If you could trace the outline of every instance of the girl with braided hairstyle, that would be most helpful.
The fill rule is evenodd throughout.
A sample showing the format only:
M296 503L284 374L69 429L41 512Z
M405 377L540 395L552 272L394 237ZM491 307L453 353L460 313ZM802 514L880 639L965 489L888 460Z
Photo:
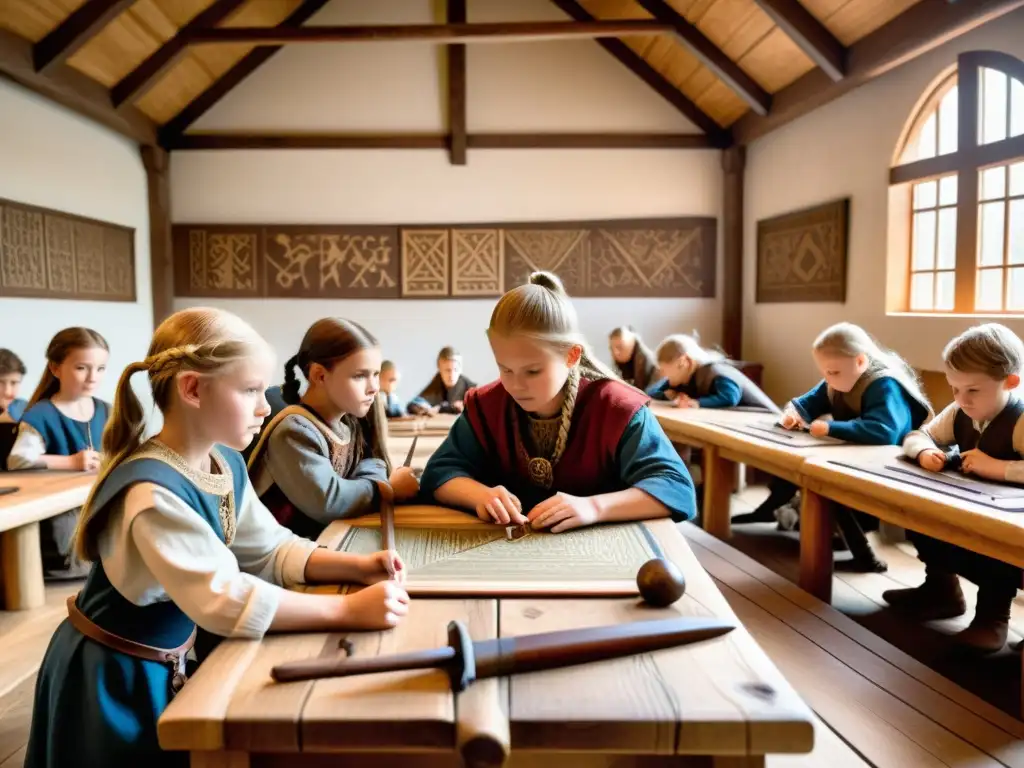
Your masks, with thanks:
M156 723L172 697L186 682L186 655L193 647L198 627L215 636L258 639L268 632L390 628L408 612L402 562L393 551L356 556L323 549L280 526L255 495L238 450L249 442L269 409L264 397L272 356L265 342L244 321L222 310L195 308L175 313L157 328L145 360L128 365L119 381L111 420L103 436L104 467L82 510L75 543L79 556L93 565L81 591L68 599L69 615L52 636L37 679L26 764L30 768L125 766L188 766L188 753L160 751ZM144 413L131 385L132 374L145 371L164 422L158 434L144 441ZM302 593L285 587L313 582L368 584L365 589L347 596Z
M384 398L380 391L382 356L378 341L360 324L340 318L323 318L312 325L303 337L298 353L286 362L282 397L287 404L264 429L247 465L257 494L279 522L299 534L315 539L331 521L377 512L379 505L377 482L390 482L397 500L408 500L420 490L411 467L392 469L386 445L387 431ZM300 397L296 368L309 384Z
M421 480L421 492L442 504L474 510L481 519L501 524L529 524L535 529L549 529L555 533L594 523L668 517L680 522L695 517L696 501L691 476L647 406L648 396L620 380L592 354L578 327L577 313L557 276L539 271L531 276L529 283L505 293L493 310L487 332L501 379L467 393L464 413L457 419L443 445L431 456Z

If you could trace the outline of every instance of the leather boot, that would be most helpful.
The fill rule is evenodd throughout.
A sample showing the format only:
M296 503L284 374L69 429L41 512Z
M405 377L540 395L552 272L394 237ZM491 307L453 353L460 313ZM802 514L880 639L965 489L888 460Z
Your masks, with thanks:
M966 603L956 574L929 569L924 583L914 588L891 589L883 592L882 597L892 607L919 621L931 621L958 617L966 613Z
M955 636L955 642L959 645L981 653L993 653L1002 649L1007 639L1012 600L1012 595L1008 596L1004 590L980 585L975 615L970 625Z

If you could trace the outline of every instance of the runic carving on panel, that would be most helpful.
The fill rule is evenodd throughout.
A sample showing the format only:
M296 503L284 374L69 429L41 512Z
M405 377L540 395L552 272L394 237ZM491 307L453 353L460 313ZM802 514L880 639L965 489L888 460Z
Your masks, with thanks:
M504 264L504 253L502 231L495 229L481 230L463 229L452 230L451 254L452 272L452 296L496 296L503 294Z
M259 234L252 230L216 230L204 228L188 229L185 233L175 232L175 284L186 288L178 295L219 297L249 297L259 295L258 272ZM182 254L182 242L187 243L187 253Z
M47 214L44 218L46 257L49 289L55 292L73 294L75 290L75 250L73 236L73 223L70 219Z
M588 229L505 229L505 285L507 290L526 283L531 273L535 271L549 271L558 275L570 295L581 295L585 284L585 261L589 250Z
M403 229L402 234L402 295L410 297L435 296L444 296L448 294L449 256L449 231L445 229L432 230L422 229Z
M108 229L104 234L104 266L106 289L106 293L113 297L122 297L134 299L135 287L135 280L133 258L133 233L125 230Z
M599 229L594 232L588 275L587 295L604 296L699 297L714 295L713 282L706 279L708 261L714 259L714 250L707 248L704 241L705 229L699 226L675 228L629 229Z
M3 210L3 220L0 226L0 247L3 257L1 280L3 288L43 293L47 290L43 220L43 216L39 211L30 210L14 205L4 205Z
M104 258L104 231L102 227L86 222L76 221L74 225L74 238L76 254L76 275L78 290L82 295L95 295L102 294L106 284Z
M268 295L286 297L365 298L398 298L398 266L395 256L396 238L394 229L369 227L349 228L278 227L268 230L266 259L268 276Z
M785 302L845 302L848 200L841 200L758 222L758 244L756 301L764 303Z

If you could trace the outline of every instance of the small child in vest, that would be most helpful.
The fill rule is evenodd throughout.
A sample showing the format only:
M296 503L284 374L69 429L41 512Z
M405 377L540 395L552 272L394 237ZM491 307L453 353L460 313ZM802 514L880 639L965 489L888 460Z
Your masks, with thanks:
M622 380L636 387L645 392L653 382L657 367L654 354L646 345L632 326L626 325L614 329L609 336L609 349L614 364Z
M930 404L922 392L915 371L896 354L882 348L862 327L844 322L826 328L812 344L812 355L823 379L809 392L787 403L779 424L788 429L805 429L815 436L830 436L852 443L864 445L899 445L910 431L919 427L933 415ZM872 527L877 526L877 519L836 505L836 520L853 558L837 564L838 569L865 572L884 572L888 566L877 558L864 533L862 522ZM734 517L733 524L773 521L776 510L796 495L797 487L787 481L772 479L770 497L754 512Z
M7 349L0 349L0 422L19 422L27 406L27 401L18 397L21 384L26 373L25 365L15 353Z
M991 322L971 328L948 343L942 355L947 379L955 400L926 425L908 435L903 444L904 454L929 472L956 469L983 480L1024 484L1024 401L1018 393L1024 359L1024 343L1005 326ZM888 590L882 596L890 605L923 621L953 618L966 613L966 604L957 575L978 585L977 607L971 625L956 636L959 644L984 652L997 652L1006 643L1011 605L1023 576L1020 568L913 531L907 532L926 568L925 582L916 588Z
M779 407L752 381L719 352L703 348L692 335L674 334L663 340L657 350L657 361L661 379L646 390L653 399L670 401L676 406L686 408L730 408L741 406L761 409L774 413L780 413Z
M647 406L648 396L619 380L609 368L595 359L579 329L576 311L557 276L539 271L526 284L506 292L494 308L487 333L501 378L467 393L465 412L454 424L444 443L430 458L422 477L422 493L442 504L474 511L480 519L502 525L530 523L532 528L561 532L598 523L670 517L677 522L694 518L696 501L691 478L658 422Z
M407 410L410 414L425 415L433 415L438 413L455 414L463 411L466 392L477 385L462 374L463 360L461 354L452 347L443 347L439 353L437 360L437 373L419 395L409 402Z
M390 360L385 360L381 363L380 374L380 389L382 398L384 402L385 414L387 418L400 418L407 415L406 404L398 397L397 390L400 377L396 364Z

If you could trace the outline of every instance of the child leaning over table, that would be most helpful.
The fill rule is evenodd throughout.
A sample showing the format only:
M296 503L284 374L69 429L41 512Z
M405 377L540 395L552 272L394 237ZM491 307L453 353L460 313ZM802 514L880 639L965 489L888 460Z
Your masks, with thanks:
M1004 325L993 323L975 326L949 342L942 355L948 380L955 400L929 423L908 435L903 444L904 454L931 472L957 468L980 479L1024 484L1024 400L1017 394L1024 357L1024 343ZM958 574L979 587L975 616L969 626L955 637L959 644L984 652L998 652L1006 642L1011 605L1023 576L1020 568L913 531L907 532L926 568L925 582L916 588L888 590L882 596L891 605L923 621L958 617L967 612Z

